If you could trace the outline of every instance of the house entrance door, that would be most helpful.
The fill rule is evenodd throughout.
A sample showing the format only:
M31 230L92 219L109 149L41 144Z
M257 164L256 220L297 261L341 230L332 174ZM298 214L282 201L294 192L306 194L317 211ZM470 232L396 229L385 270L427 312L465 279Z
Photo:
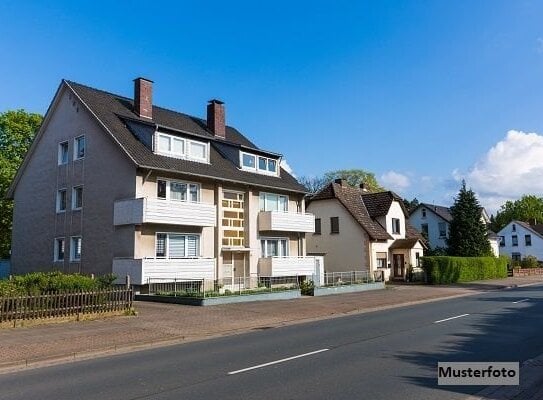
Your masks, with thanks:
M403 278L404 276L404 255L402 254L393 254L393 259L394 277L397 278Z

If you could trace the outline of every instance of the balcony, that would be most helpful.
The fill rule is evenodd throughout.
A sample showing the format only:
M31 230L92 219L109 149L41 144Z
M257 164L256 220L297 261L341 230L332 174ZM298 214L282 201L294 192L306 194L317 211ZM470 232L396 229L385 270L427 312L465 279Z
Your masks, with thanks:
M258 223L259 231L277 231L313 233L315 230L314 214L285 212L275 211L260 211L258 217Z
M137 285L147 284L149 280L158 279L192 279L196 280L207 279L215 279L215 267L216 263L214 258L197 258L175 259L145 258L141 259L125 258L114 258L112 272L118 277L116 283L125 283L126 276L129 275L131 283Z
M315 272L315 257L295 257L274 257L260 258L258 265L258 274L261 276L269 276L273 277L284 276L312 276Z
M153 198L138 198L134 199L119 200L114 203L114 226L123 225L151 223L191 226L211 227L216 226L216 206L212 204L165 200Z

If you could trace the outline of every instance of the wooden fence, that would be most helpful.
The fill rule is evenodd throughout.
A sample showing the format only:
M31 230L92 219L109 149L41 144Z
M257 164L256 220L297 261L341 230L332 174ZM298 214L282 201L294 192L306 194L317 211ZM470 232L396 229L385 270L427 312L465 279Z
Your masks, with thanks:
M52 293L30 296L0 297L0 323L19 320L28 320L78 316L82 314L120 312L131 309L133 304L133 290L124 288L122 289L116 289L100 290L89 292L63 293Z

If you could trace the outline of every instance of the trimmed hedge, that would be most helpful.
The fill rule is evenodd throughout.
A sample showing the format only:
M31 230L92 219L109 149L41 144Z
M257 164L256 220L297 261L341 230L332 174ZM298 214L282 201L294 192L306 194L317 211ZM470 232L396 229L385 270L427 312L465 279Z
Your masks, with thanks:
M0 280L0 297L5 296L15 296L38 295L44 293L77 292L82 291L89 291L111 287L115 277L111 274L100 276L94 279L92 277L79 274L66 274L54 271L55 272L36 272L23 275L16 275L9 279Z
M428 283L435 284L442 284L500 278L506 278L508 275L507 267L508 261L507 257L493 258L495 257L460 257L438 256L431 256L429 257L422 257L422 267L426 272Z

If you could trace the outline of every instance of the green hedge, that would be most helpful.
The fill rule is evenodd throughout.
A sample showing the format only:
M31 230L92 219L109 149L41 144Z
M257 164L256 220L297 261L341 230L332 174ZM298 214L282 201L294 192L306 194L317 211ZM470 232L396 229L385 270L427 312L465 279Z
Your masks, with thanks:
M43 293L71 292L88 291L110 287L115 278L112 274L101 276L94 279L92 277L79 274L66 274L59 272L36 272L23 275L17 275L13 276L9 279L0 280L0 297L5 296L13 296L36 295Z
M495 257L460 257L438 256L431 256L429 257L422 257L422 267L426 272L428 283L435 284L442 284L499 278L507 278L507 265L508 261L507 257L493 258Z

